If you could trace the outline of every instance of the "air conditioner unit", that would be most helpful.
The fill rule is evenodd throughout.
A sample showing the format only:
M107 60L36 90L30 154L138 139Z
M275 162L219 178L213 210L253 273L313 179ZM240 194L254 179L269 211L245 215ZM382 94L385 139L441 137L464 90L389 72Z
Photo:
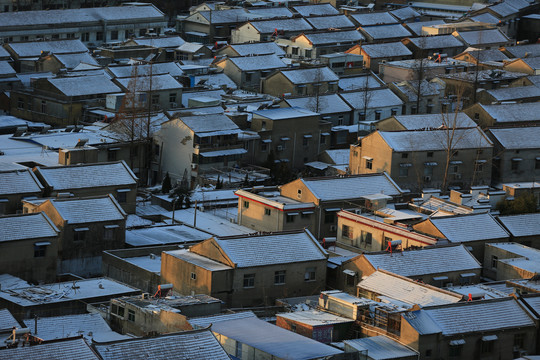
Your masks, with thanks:
M431 182L431 176L424 176L424 182Z
M337 226L335 225L331 225L330 228L331 233L332 232L337 231Z
M277 148L276 146L277 151L283 151L283 146L281 145L277 145Z

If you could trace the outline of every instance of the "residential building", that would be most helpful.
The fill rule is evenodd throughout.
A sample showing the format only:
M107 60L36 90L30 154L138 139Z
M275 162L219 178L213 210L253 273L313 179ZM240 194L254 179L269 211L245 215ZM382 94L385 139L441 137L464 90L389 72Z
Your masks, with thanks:
M352 325L354 320L335 315L330 313L317 310L310 310L306 311L300 311L285 313L280 313L276 314L276 324L277 326L320 342L328 344L332 342L336 342L341 341L346 338Z
M285 107L294 107L307 109L320 114L322 120L328 121L332 123L332 126L352 125L351 107L337 94L325 94L323 95L318 95L303 97L287 97L280 102L280 106Z
M421 59L394 61L384 63L379 66L379 75L385 83L407 80L417 80L421 77L427 80L430 80L440 75L464 72L475 69L475 65L462 61L445 58L439 62L437 59Z
M403 345L389 337L381 335L379 336L375 336L357 339L345 340L344 345L345 352L351 352L355 351L367 353L367 359L372 360L376 360L388 358L388 356L392 356L392 359L401 360L417 360L419 357L419 353L408 347Z
M15 359L29 359L33 357L60 358L65 357L66 353L73 354L77 354L78 357L90 360L101 360L98 356L83 338L79 337L60 340L45 341L38 344L38 346L21 346L10 348L0 350L0 355L3 357Z
M281 96L285 94L295 96L309 95L316 96L320 96L323 94L337 92L339 86L337 86L339 78L334 72L327 67L315 67L311 68L307 68L279 70L271 74L261 81L261 92L276 96Z
M363 57L359 55L345 52L338 52L334 53L326 54L320 56L320 61L332 70L336 75L340 76L352 74L356 74L364 72L363 65Z
M498 49L491 49L489 50L485 49L481 50L474 48L470 48L460 54L455 54L454 59L465 61L478 65L482 69L487 69L496 68L503 69L504 65L509 59L507 55ZM508 69L509 72L513 70Z
M59 244L59 230L47 215L43 213L35 214L13 215L0 217L0 227L2 230L2 235L0 243L0 248L4 257L0 265L0 272L10 274L24 279L31 282L50 282L56 280L57 266L57 259Z
M400 22L388 12L373 12L371 13L354 13L350 15L350 19L358 26L366 27L369 26L382 25L397 24Z
M412 226L414 230L440 239L445 239L452 243L463 243L474 256L478 261L483 261L485 244L508 241L510 234L488 213L480 213L478 214L456 215L448 216L432 217Z
M531 44L526 44L515 46L506 46L501 48L501 52L502 51L510 58L536 57L540 56L540 44L530 43Z
M333 16L339 14L339 10L330 4L326 3L321 3L323 4L319 4L301 5L292 7L295 13L296 13L303 17L316 16Z
M540 103L536 102L531 103L513 104L500 104L496 105L482 104L475 104L464 110L465 113L474 120L480 127L485 128L511 126L524 126L540 124Z
M357 30L346 30L340 31L332 30L332 31L308 33L302 33L289 39L287 38L281 38L275 41L281 47L286 48L287 56L292 58L311 59L317 59L321 56L337 52L343 52L365 39Z
M495 157L493 163L493 181L500 183L520 182L533 181L540 175L540 145L537 140L540 135L540 127L519 127L515 128L495 128L489 129L486 133L493 142Z
M512 102L519 103L536 102L540 101L540 87L536 86L520 86L516 87L509 87L487 90L481 90L477 96L477 101L482 104L492 105L495 104L500 104Z
M231 31L231 43L236 44L254 42L271 41L279 37L289 38L300 34L307 31L312 31L313 27L303 18L288 18L284 19L278 19L268 20L262 19L249 21L242 25Z
M523 214L504 216L498 216L497 219L510 234L511 236L511 240L522 245L535 248L540 250L540 213L533 213L529 214Z
M349 165L351 173L356 174L378 173L385 170L401 187L416 190L427 187L444 188L451 185L458 184L462 187L491 184L491 168L490 163L493 151L493 144L479 128L460 129L455 126L458 118L451 114L440 117L442 129L422 131L377 131L364 137L359 144L351 146L351 159Z
M34 172L37 177L44 186L45 190L44 195L54 197L63 195L60 194L71 194L76 197L98 196L112 194L126 213L135 213L135 203L137 187L137 178L124 161L115 162L49 167L42 167L38 166L34 168Z
M484 272L484 276L496 280L525 279L531 279L540 272L540 250L514 242L506 243L494 243L486 244L483 262Z
M147 76L139 75L135 77L120 78L114 79L125 94L134 93L144 95L146 99L145 103L151 102L146 107L153 111L174 109L178 107L182 94L182 85L170 74L162 74L152 73Z
M429 81L424 80L420 81L406 81L390 83L389 87L404 103L402 111L402 115L411 114L440 114L444 109L448 109L449 101L445 97L445 85L435 80Z
M185 250L166 251L162 253L162 262L161 275L164 282L173 284L174 290L182 294L198 293L210 295L226 302L229 307L257 306L265 304L273 304L275 299L290 296L304 296L317 293L324 288L326 279L326 260L328 255L308 230L297 230L295 231L274 233L259 235L248 235L210 238Z
M341 14L342 15L321 15L305 17L305 19L314 29L318 31L337 30L354 30L355 26L353 22L345 15Z
M424 36L413 38L406 38L400 41L413 53L414 59L421 59L430 56L438 57L433 54L439 54L442 56L453 57L461 53L465 48L462 42L453 36L451 35L439 35L437 36Z
M512 45L512 42L507 35L506 35L498 29L488 29L490 30L468 31L455 31L451 34L461 41L468 47L472 47L484 49L489 49Z
M399 41L402 39L407 37L411 37L412 35L405 27L400 24L387 24L389 25L361 26L358 29L365 38L367 42L374 42L372 43L381 42Z
M29 169L25 169L23 170L18 170L0 171L0 215L11 214L18 212L22 212L22 201L24 198L35 197L41 197L43 193L43 187L33 172Z
M376 124L377 130L386 131L420 130L436 129L444 125L444 124L440 117L432 114L424 114L420 115L396 115L380 121ZM464 112L459 112L455 114L455 128L473 128L478 125Z
M351 53L358 54L363 56L364 67L368 68L374 72L379 72L379 64L389 61L412 59L412 52L404 45L400 42L388 42L390 43L370 44L357 45L347 50L347 53Z
M517 59L507 62L504 66L505 70L523 73L531 75L540 75L540 58L523 58L521 59Z
M224 55L230 57L246 56L263 55L269 55L274 54L283 57L286 53L283 49L274 42L256 42L253 43L230 44L217 50L216 52L216 56L220 56Z

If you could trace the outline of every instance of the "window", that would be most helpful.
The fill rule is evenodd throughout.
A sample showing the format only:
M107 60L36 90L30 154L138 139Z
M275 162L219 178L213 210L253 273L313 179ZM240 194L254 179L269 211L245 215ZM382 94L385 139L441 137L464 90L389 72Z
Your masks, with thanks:
M306 49L305 52L305 57L310 58L311 58L312 54L312 50L310 49Z
M293 223L294 221L295 215L291 214L286 214L286 222L289 223Z
M373 167L373 159L366 159L366 161L365 165L366 169L372 169Z
M540 169L540 157L539 157L535 159L535 169L538 170Z
M117 157L117 151L115 150L108 150L107 157L109 162L110 161L116 161Z
M74 234L74 239L72 239L76 242L80 242L84 241L86 237L86 233L87 229L86 228L84 229L75 229Z
M34 244L34 257L45 257L47 245L36 243L38 244Z
M193 272L192 271L190 276L191 280L196 280L197 278L197 274Z
M400 165L399 172L399 176L402 177L408 177L408 175L409 167L401 166Z
M261 143L261 150L262 152L266 152L268 149L268 144L266 143Z
M28 111L32 111L32 99L28 99L27 106Z
M42 100L41 103L41 113L46 113L47 111L47 105L46 101Z
M291 51L292 55L298 55L299 50L298 47L293 47Z
M291 323L291 330L292 332L296 332L297 330L297 325L293 323L292 325Z
M111 40L118 40L118 35L119 35L117 30L113 30L112 32L111 30Z
M464 345L451 345L449 348L449 357L460 357L462 352L463 346Z
M254 287L254 284L255 274L244 274L243 283L243 287L246 288L250 288Z
M281 270L279 271L275 271L274 280L274 284L276 285L285 284L285 276L286 272L285 270Z
M524 349L525 339L526 334L524 333L517 333L519 334L514 334L514 346L515 348Z
M519 170L519 160L513 159L512 158L511 165L511 169L512 171L516 171Z
M497 269L498 257L494 255L492 255L491 258L491 268L493 269Z
M408 158L408 153L403 153L402 152L401 157L404 159Z
M356 276L353 276L349 274L346 274L346 280L347 286L356 286Z
M308 146L309 142L309 138L304 136L303 139L303 146Z
M108 241L110 241L114 239L115 237L115 228L105 228L103 235L103 240Z
M96 41L103 41L104 35L103 37L103 32L96 32Z
M115 305L117 304L112 304L111 307L111 313L120 317L123 318L125 313L125 308L121 306Z
M474 115L474 119L477 120L481 119L480 118L480 114L479 113L475 113Z
M252 80L252 73L246 73L245 76L245 81L247 82L251 82Z
M495 340L485 341L483 339L481 349L481 353L483 353L484 354L493 352Z
M352 239L354 238L353 234L353 230L350 226L346 225L342 225L342 237L343 237L347 239Z
M88 42L90 39L90 34L87 32L83 33L81 33L81 41L86 42Z
M366 118L366 116L364 112L360 112L359 115L359 121L364 121Z
M67 39L74 39L75 37L75 33L67 33L66 35Z
M151 104L153 105L157 105L159 104L159 100L160 100L159 94L153 94L151 97Z
M362 229L361 234L361 242L366 244L367 245L371 245L372 243L372 235L370 232L364 231Z
M411 114L417 114L417 108L418 107L415 106L411 107Z
M129 39L131 34L130 31L131 30L125 30L124 38L127 39Z
M325 219L324 220L325 224L331 224L335 223L335 214L334 212L326 211L325 215Z
M139 29L139 36L141 36L141 37L145 35L146 33L146 29Z
M116 197L117 201L121 203L125 203L127 200L127 192L121 191L117 191L117 195Z
M304 281L315 281L316 279L316 268L314 267L308 267L305 272Z
M235 356L236 358L241 359L242 357L242 343L238 341L236 341L235 350Z
M249 208L249 203L250 205L249 201L244 201L243 204L244 208L247 209Z
M432 355L432 351L431 349L427 349L425 352L425 356L428 357L430 357Z
M133 322L135 322L135 314L134 310L128 309L128 321Z
M434 154L433 152L427 152L427 157L428 157L432 158Z
M266 207L264 213L266 216L270 216L271 214L271 209L267 208Z
M177 98L177 94L175 93L169 93L169 102L172 103L176 103Z
M393 116L397 115L397 109L391 109L391 116Z
M377 111L379 110L375 111L375 120L380 120L381 118L381 111Z

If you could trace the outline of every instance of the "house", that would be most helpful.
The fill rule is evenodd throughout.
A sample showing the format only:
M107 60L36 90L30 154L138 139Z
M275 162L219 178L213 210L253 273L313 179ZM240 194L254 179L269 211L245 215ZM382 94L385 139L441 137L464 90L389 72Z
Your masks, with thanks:
M334 72L327 67L309 67L311 68L287 69L279 70L271 74L261 81L261 89L263 93L278 96L285 94L289 94L293 96L310 95L319 95L338 91L337 85L339 78Z
M127 40L124 44L128 46L143 46L152 48L165 53L165 60L169 61L175 59L174 54L174 50L183 45L186 41L179 36L175 36L164 35L160 36L149 36L133 38Z
M474 119L477 124L483 128L499 127L504 126L523 126L540 124L540 103L536 102L530 102L532 103L510 104L500 104L496 105L482 104L475 104L463 111Z
M506 70L511 71L523 73L531 75L540 75L540 58L525 58L517 59L510 61L506 62L503 68Z
M492 157L493 147L491 142L479 128L461 129L454 127L457 119L454 115L439 116L443 129L420 131L377 131L368 135L362 139L359 145L352 145L351 150L350 171L354 174L364 174L385 171L402 187L412 189L421 189L427 187L446 187L452 184L460 184L463 188L475 185L491 184L491 169L490 162ZM453 136L449 137L450 131Z
M358 26L365 27L369 26L382 25L397 24L400 22L388 12L373 12L371 13L354 13L350 15L350 19Z
M341 76L351 74L358 74L364 72L363 65L363 57L359 55L345 52L338 52L334 53L326 54L320 56L320 61L331 69L336 75Z
M536 331L533 318L529 312L523 308L515 298L511 297L497 299L466 302L436 306L402 313L399 336L400 341L420 353L420 359L432 359L437 356L448 358L472 359L493 357L512 358L521 351L535 353Z
M35 65L35 70L41 72L53 72L51 73L56 74L63 70L72 70L82 64L99 67L99 65L95 58L91 56L87 51L82 53L72 54L42 54L36 62Z
M152 74L147 76L139 75L135 77L119 78L115 79L115 83L117 83L124 93L145 94L146 102L150 101L150 106L153 111L164 109L165 110L173 109L178 107L179 99L181 99L182 88L183 86L170 74Z
M343 92L339 94L353 109L353 124L359 124L359 130L363 130L368 132L372 130L372 124L376 121L387 118L394 115L401 115L403 105L403 101L398 97L389 89L363 89L360 91Z
M339 31L333 30L331 31L309 33L302 33L289 39L287 38L280 38L275 42L280 46L286 49L287 55L293 58L316 59L323 55L345 51L365 39L357 30L347 30Z
M353 22L345 15L321 15L315 16L305 17L305 20L317 31L338 30L354 30L355 26Z
M83 108L102 103L106 95L121 92L120 88L106 75L93 75L89 76L57 77L53 78L40 78L33 82L31 88L23 88L11 91L11 114L20 118L34 121L38 121L57 126L65 126L78 124L83 118Z
M129 39L133 33L143 37L151 28L158 36L167 26L167 20L162 12L155 5L147 4L142 6L138 5L114 6L88 8L49 10L41 10L4 13L0 14L0 37L7 39L11 42L45 39L70 39L79 38L85 45L93 47L112 42L117 42ZM72 24L77 24L75 30ZM71 20L67 23L65 19Z
M352 125L351 107L340 97L336 94L327 94L303 97L287 97L280 102L280 107L297 107L307 109L320 114L323 120L331 122L333 126L348 125Z
M367 42L382 42L399 41L404 38L413 36L405 27L400 24L389 24L387 25L363 26L359 27L359 31L365 38Z
M386 84L375 74L370 71L365 74L351 75L345 76L341 76L338 85L339 89L343 91L360 90L368 89L385 88Z
M274 42L259 42L255 43L230 44L216 51L216 56L219 57L224 55L230 57L246 56L261 55L269 55L273 54L277 55L281 57L285 56L285 51L279 46Z
M422 28L425 26L429 27L429 26L445 24L445 21L441 19L433 19L435 20L419 21L409 22L402 24L415 36L423 36L428 34L424 32Z
M304 108L291 107L289 108L276 108L252 111L251 130L258 134L260 138L259 144L255 143L259 148L250 150L255 152L255 163L262 164L268 161L282 162L294 169L300 169L308 162L315 161L320 152L330 148L330 133L331 125L329 121L320 120L320 114Z
M487 90L481 90L477 97L479 103L484 104L499 104L511 102L521 103L532 102L538 102L540 99L540 87L536 86L519 86L517 87L509 87Z
M211 325L211 330L218 339L228 354L242 360L246 360L250 358L303 359L309 360L324 359L334 360L343 359L343 352L334 347L284 329L252 316L234 319L221 319L214 317L206 317L204 324Z
M271 41L278 37L289 38L300 34L307 31L312 31L313 27L303 18L290 18L288 19L258 20L252 20L240 26L236 29L232 30L231 35L231 43L235 44L242 43L256 42Z
M0 269L0 273L8 273L32 282L48 282L56 280L57 268L57 259L59 244L59 230L47 215L43 213L35 214L11 215L0 217L0 227L2 230L2 234L0 238L0 248L4 257Z
M486 244L483 262L484 271L484 275L489 278L496 280L523 279L531 279L540 272L539 262L540 260L540 250L514 242L498 243Z
M161 173L168 172L172 180L180 182L183 178L193 186L207 173L230 166L234 166L247 152L239 138L241 131L235 123L223 114L183 115L174 115L173 119L162 124L161 128L155 136L161 143Z
M122 161L116 162L50 167L42 167L38 166L34 168L34 172L37 177L44 186L45 190L44 195L55 197L62 193L69 193L76 197L98 196L112 194L125 211L130 214L135 212L135 204L137 185L137 179L129 167Z
M341 267L347 269L356 270L358 279L368 276L382 269L417 281L426 284L438 287L445 287L451 284L460 284L464 278L460 275L465 274L473 273L476 275L468 279L473 283L479 282L482 271L482 266L463 245L443 245L439 246L429 246L414 250L415 249L392 253L386 251L384 252L365 253L354 259L354 264ZM352 266L356 266L356 269L351 269ZM401 240L407 242L410 240Z
M401 245L403 249L418 248L437 244L437 239L431 236L427 236L414 232L407 228L393 224L389 221L385 221L385 217L383 213L375 211L375 214L364 213L360 214L350 211L342 210L337 213L338 226L336 238L336 243L342 247L357 252L363 252L384 251L388 249L388 241L401 240ZM366 195L366 207L374 206L370 204L374 202L371 196ZM382 193L378 196L382 199Z
M379 63L389 61L412 59L412 52L404 45L400 42L389 42L391 43L370 44L356 45L348 50L347 53L355 53L363 56L364 63L364 67L369 69L375 72L379 72Z
M413 53L414 59L419 59L436 54L445 54L449 57L453 57L463 51L465 47L461 41L451 35L440 35L436 36L424 36L413 38L406 38L400 41Z
M317 310L309 310L307 311L300 311L285 313L280 313L276 314L276 324L277 326L320 342L328 344L332 342L336 342L341 341L346 338L349 331L354 320L326 312Z
M174 54L173 58L180 61L185 60L197 60L203 58L209 58L213 55L212 51L208 46L198 43L191 43L185 42L174 50Z
M16 289L7 289L0 291L0 304L3 308L7 308L14 316L23 319L29 319L35 316L42 317L81 314L87 313L87 303L93 303L104 302L108 301L112 298L130 295L140 295L140 290L112 280L103 277L101 278L83 279L72 281L53 283L24 287Z
M237 191L236 194L240 197L238 209L238 223L247 227L264 231L278 231L282 229L286 229L308 227L319 241L326 237L335 237L337 233L337 219L336 214L343 208L348 208L365 204L367 195L383 193L398 199L403 191L385 174L372 174L367 176L306 178L295 180L280 187L279 192L258 191L254 189L250 191L246 189Z
M510 183L502 184L503 190L507 196L514 199L525 194L532 194L538 199L540 199L540 193L539 182L534 181L532 182ZM537 205L537 208L540 208L540 201Z
M491 68L498 68L502 69L504 64L509 60L508 56L505 53L498 49L481 49L470 48L460 54L457 54L454 59L465 61L478 65L482 65L482 68L490 69Z
M427 80L430 80L440 75L464 72L475 69L475 65L467 62L443 58L440 62L436 59L420 59L393 61L380 64L379 71L379 75L386 83L398 81L411 80L417 80L421 77Z
M405 360L417 360L419 357L419 353L408 347L403 345L389 337L381 335L379 336L375 336L357 339L345 340L344 345L345 352L367 352L367 359L372 360L382 360L386 359Z
M493 163L493 180L500 183L535 181L536 176L540 173L540 145L537 140L537 136L540 136L540 127L518 127L516 128L495 128L489 129L486 133L493 142L496 156Z
M463 243L470 248L471 253L481 262L484 258L484 248L486 243L504 242L508 241L510 234L488 213L432 217L412 226L414 230L441 239L445 239L452 243Z
M105 196L90 198L72 198L24 201L24 205L26 213L33 213L44 212L61 232L58 245L58 273L72 273L84 276L91 274L101 274L101 255L104 250L124 247L126 214L115 199L110 194Z
M366 298L381 302L385 300L391 303L396 300L400 306L407 308L411 308L416 305L422 307L452 304L459 302L463 299L463 296L451 292L418 282L382 269L378 269L377 271L361 280L356 287L358 291L357 296Z
M466 47L472 47L484 49L489 49L512 45L512 41L502 32L498 29L487 29L489 30L467 31L461 31L457 30L452 33L452 35L462 42Z
M163 358L178 357L188 359L204 359L227 360L229 357L214 335L207 329L195 330L172 333L148 338L134 338L127 340L113 341L93 344L93 349L99 355L100 359L107 360L125 360L137 358L143 354L151 354L158 358Z
M403 7L397 8L388 12L402 23L408 21L416 21L420 18L421 14L416 11L411 7L407 6Z
M268 55L252 56L225 58L214 63L215 67L223 69L223 72L240 88L258 92L261 86L261 80L266 77L274 71L284 68L286 68L286 64L275 54Z
M540 56L540 44L530 43L531 44L526 44L515 46L507 46L501 47L501 51L506 54L510 58L517 58L536 57Z
M530 214L524 214L504 216L498 216L497 219L510 234L512 241L532 248L540 249L540 226L539 228L540 220L540 213L532 213Z
M445 85L436 80L426 81L428 80L423 80L419 81L408 81L394 82L389 84L389 88L404 102L402 109L402 115L411 114L440 114L443 110L448 108L449 102L445 97Z
M246 235L210 238L185 250L166 251L162 253L162 262L161 275L164 282L173 284L174 290L182 294L199 293L218 298L226 302L229 307L237 307L268 304L273 304L274 300L286 296L304 296L312 294L324 289L326 278L326 260L328 255L307 229L259 235Z
M424 114L420 115L396 115L380 121L376 124L377 130L386 131L420 130L425 129L436 129L442 126L443 122L439 116L435 116L431 114ZM473 128L478 125L464 112L459 112L455 114L455 119L454 123L456 128Z
M22 210L22 201L24 198L35 197L41 197L43 193L43 187L33 172L29 169L22 170L18 170L0 171L0 215L12 214Z

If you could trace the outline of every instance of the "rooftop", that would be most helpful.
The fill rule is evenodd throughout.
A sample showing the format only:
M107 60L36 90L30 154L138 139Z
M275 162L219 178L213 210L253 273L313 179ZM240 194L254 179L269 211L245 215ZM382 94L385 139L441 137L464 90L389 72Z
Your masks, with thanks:
M407 358L414 357L418 357L418 353L410 348L401 344L400 343L382 335L380 336L376 336L357 339L349 340L345 340L344 343L349 346L361 351L367 351L370 359L378 360Z
M57 341L45 342L41 344L33 346L26 346L0 350L0 357L5 359L22 360L62 359L93 360L100 360L100 359L89 346L82 337L80 338L73 338Z
M359 26L369 26L387 24L398 24L398 20L388 12L372 12L374 13L369 13L351 14L351 18L358 23Z
M324 16L320 16L305 18L305 20L309 22L313 27L318 30L333 29L354 28L355 26L349 19L346 15L339 15L331 16L326 15Z
M404 27L400 24L392 24L388 25L381 25L361 27L361 31L374 40L378 40L398 38L403 38L412 36L412 34Z
M211 234L185 225L169 225L165 226L155 226L139 229L126 230L126 244L133 246L142 246L159 245L177 243L192 243L201 241L207 239L212 236Z
M440 35L436 36L426 36L415 38L407 39L417 47L421 49L442 49L454 47L464 47L463 43L453 36L451 35Z
M291 107L299 107L313 111L321 114L322 115L328 114L343 113L347 113L351 111L350 106L340 97L336 94L326 94L324 95L319 95L319 98L308 96L309 97L287 98L284 101ZM348 165L348 159L347 162Z
M241 56L259 55L268 54L285 55L285 51L274 42L262 42L258 43L252 43L232 44L228 45L231 49L238 53L240 57Z
M242 71L257 71L274 69L283 68L287 66L275 53L270 55L247 56L245 57L234 57L227 59L238 67Z
M0 216L0 229L3 229L0 233L0 243L10 241L55 237L58 235L59 231L49 218L44 213L40 212L39 213L19 215L14 215Z
M450 216L438 217L432 217L429 221L451 242L459 243L473 241L499 239L505 240L509 238L509 234L504 229L489 213L481 213L479 214L474 214Z
M442 115L428 114L421 114L419 115L394 115L394 118L407 130L437 129L441 127L443 123L449 121L442 119ZM469 116L462 112L458 112L452 116L454 118L449 120L454 123L456 128L475 128L477 125Z
M389 89L385 88L386 89L373 89L369 91L369 95L367 100L368 104L367 108L370 110L378 108L397 107L402 107L403 101ZM364 102L365 96L363 96L363 91L356 91L354 92L348 92L340 93L339 95L356 110L364 110Z
M412 52L404 45L400 42L393 42L389 43L373 44L368 44L362 45L362 50L371 58L377 58L398 57L411 56Z
M92 76L64 77L62 78L49 78L48 82L60 92L64 95L74 97L78 96L101 95L113 93L118 93L123 91L118 86L114 84L108 76L102 75L94 75Z
M197 254L188 250L182 249L180 250L166 251L162 253L164 253L172 256L210 271L217 271L232 270L232 267L223 264L205 257Z
M37 193L42 193L43 187L30 169L23 169L25 170L0 171L0 195L22 194Z
M457 33L463 40L469 46L489 44L499 44L503 45L509 42L509 38L505 35L498 29L488 29L488 30L457 32Z
M316 33L309 33L303 34L308 40L312 44L315 46L320 46L327 45L331 44L335 46L336 44L343 45L343 43L355 43L364 40L364 37L358 31L354 30L347 31L332 31Z
M101 197L70 199L53 199L49 200L51 204L58 212L62 218L70 224L78 224L125 220L126 214L113 196L109 195Z
M279 318L280 317L289 320L301 323L306 325L315 327L341 323L353 322L352 319L339 316L326 312L315 310L309 310L307 311L298 311L286 313L279 313L275 315Z
M295 6L291 8L303 17L313 16L317 15L321 16L322 15L336 15L340 12L330 4L315 4L313 5L307 5Z
M321 67L319 68L309 68L289 70L282 70L281 73L290 81L294 84L303 84L325 82L336 82L340 79L334 72L327 67Z
M523 214L507 216L499 216L498 219L502 224L510 233L514 237L536 236L540 235L540 213L532 213L530 214Z
M38 57L47 52L51 54L63 54L84 53L89 51L87 47L78 39L67 39L63 40L42 41L24 42L13 42L9 43L9 47L19 58L34 57ZM20 16L23 14L15 12L10 15ZM1 16L5 17L10 14L2 14ZM25 14L31 13L33 12L25 12Z
M319 114L303 108L295 107L291 107L287 108L276 108L268 109L253 111L252 113L257 116L273 120L278 120L291 119L312 116L318 116Z
M539 149L540 147L538 140L540 136L540 127L517 127L515 128L493 128L489 130L489 133L501 144L503 148L508 150L521 149Z
M528 121L540 121L540 102L531 102L533 103L510 104L488 105L478 104L485 111L497 122L502 123L506 123Z

